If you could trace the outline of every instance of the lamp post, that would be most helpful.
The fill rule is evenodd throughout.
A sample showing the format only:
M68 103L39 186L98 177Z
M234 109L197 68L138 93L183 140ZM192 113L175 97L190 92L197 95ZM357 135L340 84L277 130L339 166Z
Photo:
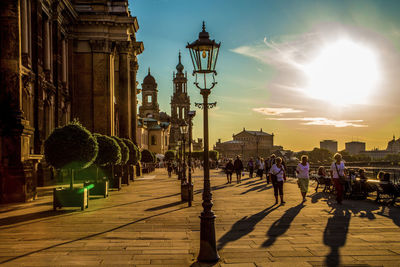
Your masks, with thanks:
M188 178L188 206L191 207L192 205L192 195L193 191L192 176L192 166L191 157L192 137L192 120L196 113L195 111L190 111L188 112L189 122L189 141L188 163L189 167Z
M181 140L179 140L177 141L178 149L178 159L179 159L177 163L178 167L178 180L182 180L182 174L181 167L182 169L181 162L182 160L181 155L181 150L182 144Z
M179 127L180 127L180 129L183 145L182 149L183 153L182 154L183 158L182 169L182 177L181 184L186 183L186 169L185 152L185 145L186 137L188 130L188 126L184 120L183 120Z
M194 69L193 73L196 77L196 81L194 83L203 97L203 103L195 103L196 107L203 108L204 159L204 188L202 196L203 202L202 204L203 210L200 217L201 221L200 230L200 249L198 257L198 261L211 262L219 261L219 257L216 246L215 225L215 216L212 210L212 198L209 173L209 152L208 119L208 109L214 107L217 103L208 103L208 97L216 84L215 79L216 72L215 68L219 52L220 44L209 38L209 34L205 29L205 23L203 22L202 30L199 34L199 38L186 46L189 50ZM198 76L202 76L204 82L204 86L201 86L197 80ZM207 77L209 77L211 76L213 80L211 84L207 88Z

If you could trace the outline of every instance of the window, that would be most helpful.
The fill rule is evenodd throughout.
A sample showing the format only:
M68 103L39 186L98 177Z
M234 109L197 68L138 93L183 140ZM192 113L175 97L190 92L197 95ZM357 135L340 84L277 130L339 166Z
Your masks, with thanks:
M147 96L147 101L148 103L152 103L152 96L150 95Z
M151 138L151 145L156 145L157 144L156 140L156 136L154 135L152 135Z

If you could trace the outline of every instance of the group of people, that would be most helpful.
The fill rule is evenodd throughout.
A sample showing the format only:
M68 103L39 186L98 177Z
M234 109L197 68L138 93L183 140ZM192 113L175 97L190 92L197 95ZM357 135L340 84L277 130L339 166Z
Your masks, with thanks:
M247 168L249 172L249 178L252 178L254 173L262 179L264 172L268 183L272 183L274 190L274 194L276 205L278 202L278 197L280 197L281 204L285 204L283 186L286 179L287 168L282 158L271 155L266 161L259 157L255 162L251 157L247 164ZM340 153L336 153L334 156L334 161L331 165L329 170L330 176L326 174L325 168L319 167L318 174L326 179L325 183L332 183L335 189L336 195L336 200L338 204L342 204L344 191L347 190L348 185L347 183L349 174L346 169L345 164ZM304 155L301 157L301 161L296 167L296 174L298 187L299 187L303 202L307 201L306 196L308 191L310 175L310 165L308 161L308 156ZM228 184L232 184L232 174L236 172L237 184L241 183L244 167L244 166L238 155L233 163L231 159L226 165L225 169ZM360 187L367 187L367 179L365 175L365 170L359 169L359 178ZM382 181L390 181L390 173L379 173L378 178Z
M280 196L281 204L285 203L283 196L283 184L286 179L286 170L283 159L272 154L271 157L264 161L262 158L257 158L256 162L251 158L246 166L249 171L249 177L252 178L255 170L257 175L262 180L264 172L266 175L267 183L272 183L274 190L274 194L277 205L278 203L278 196ZM234 162L231 160L229 160L225 167L225 171L227 176L227 184L232 184L232 176L234 172L236 175L237 183L240 184L244 169L243 163L239 156L237 156Z

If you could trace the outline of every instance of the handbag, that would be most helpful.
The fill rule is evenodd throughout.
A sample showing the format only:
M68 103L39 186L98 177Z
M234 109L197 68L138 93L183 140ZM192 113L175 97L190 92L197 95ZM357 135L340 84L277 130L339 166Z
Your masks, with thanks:
M346 182L346 177L341 175L340 174L336 163L335 161L335 165L339 179L339 181L341 184L345 184Z
M275 184L279 181L277 181L277 176L282 170L282 169L281 167L279 172L275 174L271 173L271 181L274 185Z

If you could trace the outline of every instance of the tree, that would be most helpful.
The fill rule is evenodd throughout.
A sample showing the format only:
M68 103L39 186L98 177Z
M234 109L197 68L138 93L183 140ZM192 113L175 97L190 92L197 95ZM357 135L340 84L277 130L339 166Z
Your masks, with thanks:
M117 141L117 142L121 149L121 160L119 164L122 165L124 165L128 162L129 158L129 149L122 140L122 139L116 136L112 136L111 138L112 138Z
M138 162L139 155L138 157L138 155L140 152L138 148L131 140L124 138L122 138L122 140L128 148L129 150L129 159L127 163L131 165L136 165Z
M143 149L141 152L141 154L142 162L149 163L154 163L155 161L155 160L151 151L147 149Z
M96 159L98 152L98 143L91 133L76 120L62 127L56 128L49 136L46 140L44 146L44 153L46 161L52 166L57 169L72 169L70 180L70 189L73 190L74 176L74 171L89 167Z
M165 154L164 161L173 161L175 160L176 152L175 150L168 150Z
M307 153L309 157L309 161L312 163L325 164L330 163L333 159L333 155L330 151L326 149L314 148L312 151Z
M122 156L120 147L115 139L112 138L107 136L95 133L94 135L98 143L98 147L99 147L97 156L95 161L93 162L98 166L102 166L119 164Z

